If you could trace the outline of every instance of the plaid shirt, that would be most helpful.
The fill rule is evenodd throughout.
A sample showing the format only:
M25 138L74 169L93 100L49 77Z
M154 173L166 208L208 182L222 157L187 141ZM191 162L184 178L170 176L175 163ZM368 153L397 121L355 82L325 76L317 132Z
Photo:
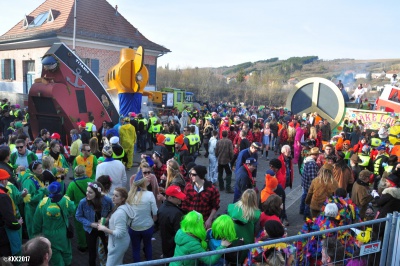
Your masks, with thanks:
M153 169L154 174L156 177L159 184L161 180L161 176L164 174L166 177L167 175L167 168L166 164L162 164L161 168L158 168L156 164L154 164Z
M302 177L302 182L301 184L304 190L307 191L308 191L311 185L312 180L317 177L319 169L318 165L316 164L315 160L310 157L307 157L304 161L304 165Z
M185 188L184 193L186 197L184 201L182 201L182 209L187 212L195 210L203 215L204 222L208 219L213 209L218 210L220 206L219 207L220 201L220 196L219 191L214 187L210 181L205 180L203 190L199 194L194 188L194 183L188 183Z

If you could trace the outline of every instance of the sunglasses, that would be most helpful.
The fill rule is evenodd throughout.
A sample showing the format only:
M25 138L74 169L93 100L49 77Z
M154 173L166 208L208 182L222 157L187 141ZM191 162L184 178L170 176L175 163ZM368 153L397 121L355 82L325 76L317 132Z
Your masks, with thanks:
M189 173L190 176L198 176L198 174L196 173Z
M147 172L143 172L143 175L151 174L151 172L149 171L145 171Z
M21 149L25 147L23 146L16 146L17 149Z
M91 152L91 150L85 150L83 151L90 152Z

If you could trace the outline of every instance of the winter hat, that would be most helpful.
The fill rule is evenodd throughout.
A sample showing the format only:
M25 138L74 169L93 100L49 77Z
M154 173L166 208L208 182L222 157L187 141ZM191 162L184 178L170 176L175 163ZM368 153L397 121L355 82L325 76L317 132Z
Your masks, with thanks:
M205 166L199 165L197 165L192 168L196 172L199 177L199 178L204 180L207 173L207 168Z
M180 135L175 138L175 143L177 143L181 145L185 144L184 143L184 136L182 135Z
M142 173L142 170L139 170L139 171L136 175L134 180L133 183L135 186L139 186L144 183L146 179L144 177Z
M6 170L2 169L0 169L0 180L7 180L10 176L10 175Z
M196 124L194 123L198 123L197 122L196 118L192 118L191 121L191 123Z
M111 146L108 142L107 144L104 144L102 151L102 152L105 156L110 157L113 155L113 151Z
M282 224L279 222L275 220L270 220L265 223L264 228L270 239L271 238L282 238L285 232Z
M275 172L273 170L269 169L266 171L266 174L271 176L275 176Z
M275 177L269 174L266 174L265 181L266 179L266 187L270 188L273 192L275 190L278 185L278 179Z
M387 180L393 185L397 187L399 187L400 185L400 178L396 172L395 172L391 174L387 177Z
M153 167L154 163L154 162L151 158L150 156L146 156L146 161L149 165L149 167Z
M359 179L363 182L368 183L370 179L370 177L372 173L373 172L371 172L368 170L362 170L359 174Z
M49 188L47 188L50 194L49 196L51 199L52 195L59 194L61 191L61 184L59 182L55 181L51 183L48 187Z
M337 205L334 203L329 203L325 206L324 213L325 216L335 218L338 214L339 211Z
M16 129L18 128L22 128L23 126L24 125L20 122L16 122L14 125Z
M157 138L157 143L164 143L164 142L166 138L163 134L157 134L156 140Z
M110 138L110 143L113 144L117 144L119 141L119 137L115 136L114 136Z

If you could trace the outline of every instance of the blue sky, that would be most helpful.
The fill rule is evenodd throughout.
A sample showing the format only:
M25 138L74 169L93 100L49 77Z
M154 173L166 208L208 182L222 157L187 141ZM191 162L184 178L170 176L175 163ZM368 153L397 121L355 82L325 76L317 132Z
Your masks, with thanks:
M366 59L400 58L400 35L399 30L400 0L375 1L369 0L339 0L335 1L321 0L249 0L245 1L225 0L107 0L113 6L118 5L119 12L144 35L152 41L169 48L172 52L160 57L158 61L159 67L168 64L172 68L228 66L245 62L262 60L274 57L284 59L294 56L316 55L323 59L347 58ZM1 13L0 34L4 33L43 2L43 0L14 0L0 2Z

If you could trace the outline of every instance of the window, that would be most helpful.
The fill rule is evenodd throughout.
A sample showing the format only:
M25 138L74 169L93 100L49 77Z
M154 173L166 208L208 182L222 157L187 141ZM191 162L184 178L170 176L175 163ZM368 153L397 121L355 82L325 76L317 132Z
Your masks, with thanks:
M97 59L83 58L82 60L91 70L96 77L99 77L99 60ZM115 76L114 78L111 79L115 79Z
M147 67L149 74L148 84L151 85L156 85L156 65L153 65L145 64L146 68Z
M1 62L1 69L2 79L5 80L15 80L15 60L13 59L2 59Z
M36 17L35 18L29 25L28 27L34 27L41 26L46 20L47 22L47 20L49 16L49 12L47 11L48 12L44 12L40 14Z

